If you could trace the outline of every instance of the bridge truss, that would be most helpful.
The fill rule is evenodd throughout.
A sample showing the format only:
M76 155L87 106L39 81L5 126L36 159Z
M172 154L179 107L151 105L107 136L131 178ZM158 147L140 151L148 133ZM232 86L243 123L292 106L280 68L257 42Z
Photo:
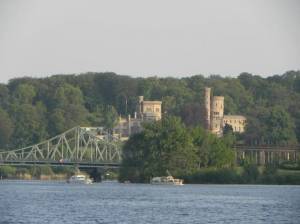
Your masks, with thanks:
M100 135L90 130L96 128L75 127L63 133L45 141L24 148L7 151L0 151L0 164L15 164L26 165L39 164L62 165L69 165L76 164L80 166L118 166L121 160L121 142L116 138L106 133L102 133Z

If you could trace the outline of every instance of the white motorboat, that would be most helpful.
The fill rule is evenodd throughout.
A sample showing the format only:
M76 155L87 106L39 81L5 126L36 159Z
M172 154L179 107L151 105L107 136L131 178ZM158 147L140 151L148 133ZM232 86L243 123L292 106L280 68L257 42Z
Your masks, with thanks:
M70 177L67 182L73 184L92 184L92 179L91 179L88 177L84 175L74 175Z
M183 180L181 179L175 179L173 176L169 175L170 176L154 177L152 178L150 182L151 184L160 185L183 185Z

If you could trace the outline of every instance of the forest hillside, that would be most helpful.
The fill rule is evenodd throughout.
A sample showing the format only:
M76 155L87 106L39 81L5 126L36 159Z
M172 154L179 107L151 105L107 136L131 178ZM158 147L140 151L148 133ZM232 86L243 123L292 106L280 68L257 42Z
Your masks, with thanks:
M171 115L180 117L187 127L203 126L203 104L204 90L206 86L211 87L214 95L225 95L225 114L237 114L246 116L248 122L245 134L239 137L247 144L297 144L300 140L300 71L290 71L280 75L276 75L265 78L247 73L242 73L238 77L232 78L213 75L206 77L199 75L183 78L161 78L157 77L139 78L118 75L114 73L88 73L76 75L55 75L45 78L18 78L10 80L7 84L0 84L0 149L6 149L20 147L32 144L51 137L77 125L92 126L104 126L108 128L114 126L119 115L133 114L136 109L137 96L143 95L146 100L162 100L164 116Z

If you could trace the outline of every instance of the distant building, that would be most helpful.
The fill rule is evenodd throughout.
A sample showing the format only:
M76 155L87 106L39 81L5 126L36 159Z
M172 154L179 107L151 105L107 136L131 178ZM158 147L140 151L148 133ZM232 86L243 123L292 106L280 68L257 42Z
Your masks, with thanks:
M238 132L240 133L244 132L246 123L246 119L244 116L238 115L224 115L224 96L213 96L211 102L211 88L205 88L205 111L206 129L219 136L223 136L223 128L224 128L226 124L232 126L234 132Z
M161 120L162 114L161 109L162 101L144 101L144 97L143 96L139 96L139 101L138 106L133 118L130 115L126 118L119 117L119 120L117 125L114 129L114 134L118 136L122 140L127 140L129 136L133 134L138 133L142 130L142 123L145 122L149 122Z
M219 136L223 136L223 130L226 124L230 125L234 132L238 132L241 133L245 131L246 119L244 116L238 115L224 115L224 96L211 96L211 88L205 88L205 111L206 129ZM162 116L162 101L145 101L143 96L139 96L137 108L137 112L135 112L133 118L129 115L125 118L120 116L118 122L118 123L114 129L114 135L119 137L122 140L127 140L131 134L139 133L142 129L142 122L151 122L161 120Z
M139 108L138 117L145 121L154 121L161 120L161 109L162 101L144 101L144 97L143 96L139 96Z
M245 131L246 119L244 116L238 115L224 115L223 120L223 128L224 128L226 124L230 125L232 128L234 132L244 133L243 132Z

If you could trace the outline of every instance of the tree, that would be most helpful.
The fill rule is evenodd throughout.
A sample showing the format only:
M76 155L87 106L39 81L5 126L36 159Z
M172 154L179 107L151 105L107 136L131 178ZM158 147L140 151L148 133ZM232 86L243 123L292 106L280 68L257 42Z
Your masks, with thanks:
M48 137L47 131L46 130L47 124L45 120L41 111L43 109L27 104L15 105L12 106L14 126L12 145L16 147L22 147L27 146L45 139Z
M2 179L2 177L6 178L14 176L16 172L16 168L15 167L7 166L0 166L0 179Z
M64 84L57 88L54 93L51 100L53 109L50 112L50 121L49 125L50 129L50 133L57 134L62 132L75 126L84 125L88 123L87 119L89 114L83 104L83 98L81 90L69 84Z
M250 163L246 161L246 163L244 165L243 179L247 182L245 183L255 183L257 180L259 176L259 172L258 168L256 164Z
M270 108L260 107L256 107L253 115L248 117L245 135L246 142L250 143L263 144L293 144L297 143L295 131L295 125L291 117L283 107L279 106L275 106Z
M289 115L282 107L278 106L272 108L270 112L266 118L267 130L267 135L271 142L277 144L294 144L297 142L296 137L294 130L294 124Z
M196 127L191 131L191 135L193 139L193 143L197 153L198 157L198 161L199 167L207 167L211 166L216 167L228 167L234 164L235 157L232 148L232 143L226 138L222 139L218 138L214 135L205 131L205 130L200 127Z
M0 84L0 107L6 109L8 108L9 102L9 91L7 87L3 84Z
M116 126L117 122L118 115L117 112L113 106L108 105L102 109L103 117L103 121L102 123L107 130L109 130L109 132L112 132L113 128Z
M16 99L19 104L32 104L33 100L36 95L36 93L35 89L32 85L28 84L19 84L13 94L15 99Z
M140 133L131 137L124 147L123 152L123 157L120 180L129 179L132 181L142 181L144 182L149 181L150 177L157 176L165 176L168 169L174 176L178 176L191 173L195 170L197 164L196 161L196 155L193 147L192 140L181 120L175 117L166 117L161 121L146 124L143 132Z
M7 112L0 108L0 149L6 148L10 141L10 138L13 132L13 124Z

